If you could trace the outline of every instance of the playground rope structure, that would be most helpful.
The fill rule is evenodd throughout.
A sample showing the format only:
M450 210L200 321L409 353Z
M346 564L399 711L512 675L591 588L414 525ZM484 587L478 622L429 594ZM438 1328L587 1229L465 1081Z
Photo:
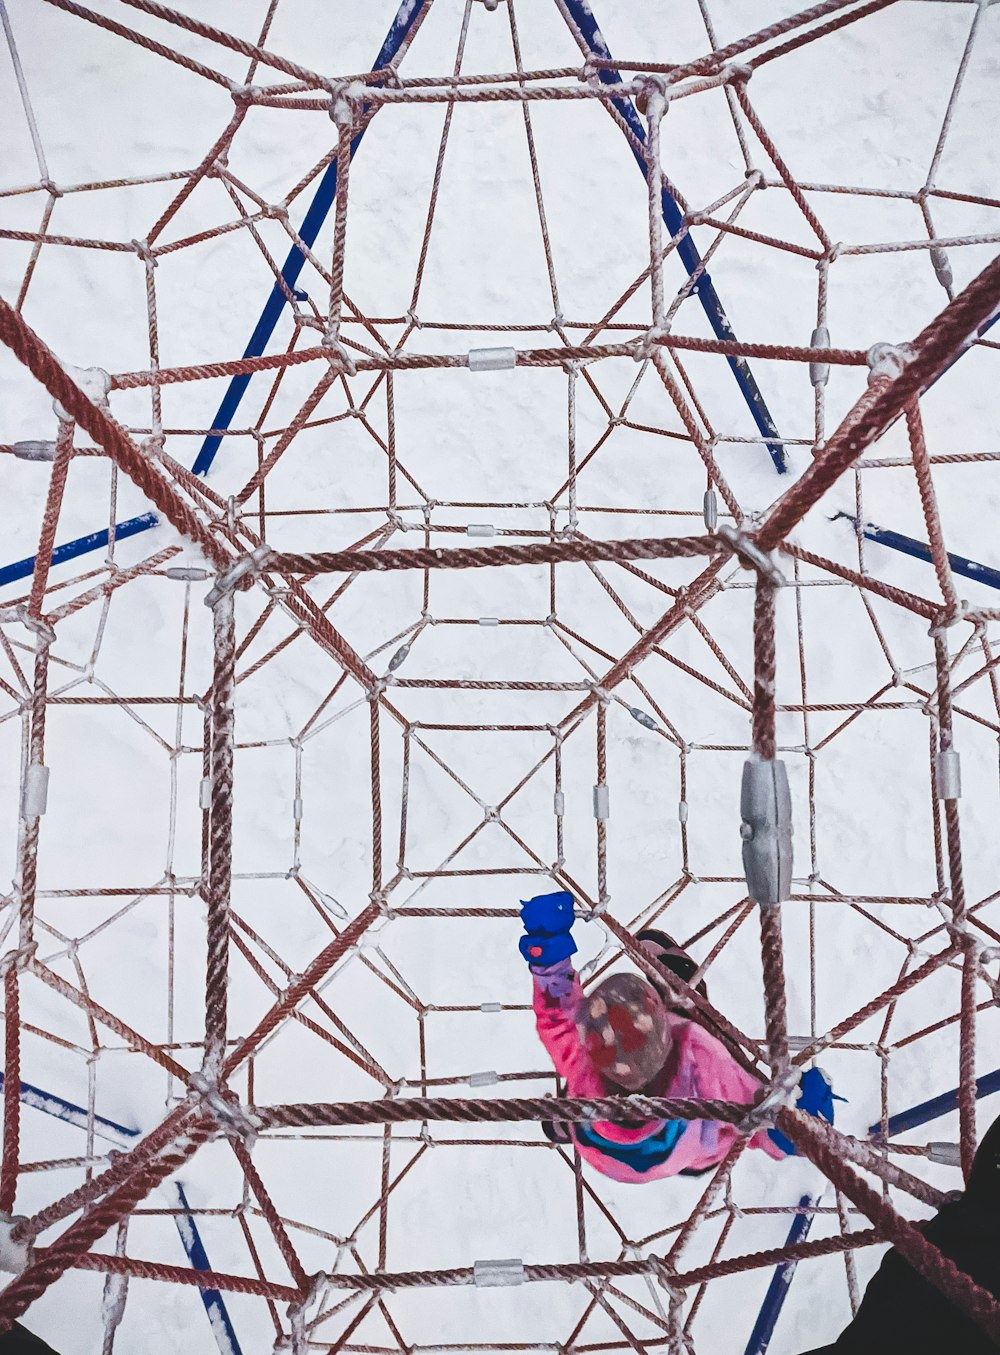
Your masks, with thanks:
M1000 208L1000 202L938 188L936 174L986 7L970 6L970 26L926 181L909 193L798 182L756 107L753 80L773 62L893 7L893 0L829 0L719 47L705 3L706 55L682 65L611 59L588 28L586 5L553 0L584 59L541 71L522 67L516 0L466 0L453 73L407 79L400 65L432 2L403 5L390 56L373 70L330 79L267 45L281 0L272 0L256 42L149 0L123 0L143 29L66 0L45 0L67 23L86 23L222 89L233 99L227 122L195 167L160 175L171 197L140 241L58 234L52 227L68 198L126 190L143 179L66 184L52 180L8 19L3 15L39 163L38 183L0 194L0 207L30 193L42 216L36 229L0 227L0 239L30 248L17 296L0 301L0 341L55 402L54 426L0 448L0 475L9 457L52 465L33 565L7 582L0 607L0 724L20 723L22 759L16 878L0 916L5 1023L0 1210L21 1263L0 1296L0 1332L70 1269L121 1276L263 1299L280 1349L386 1350L357 1334L374 1310L406 1355L425 1347L400 1333L392 1298L401 1289L562 1281L585 1286L586 1310L552 1350L588 1352L587 1320L607 1317L616 1333L600 1350L698 1350L698 1313L714 1280L842 1252L851 1304L859 1301L854 1252L888 1242L999 1342L1000 1305L935 1249L898 1205L900 1191L927 1211L946 1195L916 1171L933 1146L891 1140L891 1056L944 1030L955 1035L959 1165L967 1177L976 1147L976 1033L998 1000L998 933L964 883L957 726L968 720L1000 737L1000 684L989 629L1000 609L961 600L934 486L938 466L995 461L990 450L935 454L921 414L924 395L966 352L997 347L985 335L1000 311L1000 256L956 289L949 252L1000 242L1000 231L940 237L931 210L944 201ZM429 1014L486 1012L488 1003L435 1007L385 953L382 942L403 919L501 919L516 939L517 908L427 902L437 881L464 880L469 900L497 876L570 891L606 940L589 982L623 957L674 992L675 1005L718 1037L762 1085L755 1104L626 1096L583 1101L552 1094L464 1095L448 1089L556 1080L546 1072L431 1075L424 1037ZM629 1117L719 1119L741 1133L681 1221L632 1239L614 1219L570 1144L533 1143L574 1176L578 1258L394 1271L387 1263L394 1191L435 1141L435 1124L466 1124L484 1150L511 1143L481 1136L487 1126ZM173 869L141 887L43 888L51 712L115 706L142 724L161 706L179 721L167 755L194 754L201 762L201 865L194 877ZM550 323L459 325L421 314L421 293L455 108L507 101L520 106L554 308ZM399 388L437 370L514 371L551 370L566 382L567 474L542 504L445 502L427 494L406 462ZM915 709L926 718L936 889L926 896L853 895L836 889L817 868L815 765L824 748L870 712ZM237 691L291 646L315 645L335 666L332 686L296 737L290 881L320 917L327 937L300 971L241 914L240 888L271 876L234 867L233 818L240 791ZM562 315L533 127L537 103L601 104L644 169L649 263L602 316L579 322ZM688 828L688 763L699 751L647 677L651 661L663 662L745 717L748 742L710 748L774 767L790 752L806 760L794 811L808 827L810 863L766 899L737 878L699 874ZM402 316L365 315L344 288L352 247L352 159L367 128L393 106L446 108L411 304ZM204 902L203 951L176 955L172 921L168 964L204 975L204 1041L187 1041L166 1035L138 1029L90 993L84 939L57 926L50 903L112 904L111 924L144 899ZM254 242L291 330L283 350L173 367L160 363L161 262L238 231ZM431 611L444 570L546 571L548 615L478 619L478 623L543 627L579 669L576 679L408 676L404 665L444 620ZM93 1076L81 1157L32 1161L22 1117L38 1041L82 1055L91 1071L109 1051L127 1050L166 1073L169 1092L159 1124L111 1154L101 1153ZM60 249L126 254L142 270L149 362L138 370L75 376L26 316L45 279L41 261ZM368 711L371 880L369 899L341 909L300 867L304 752L339 700ZM609 748L625 715L666 747L679 764L679 874L632 911L612 890ZM705 265L732 240L809 261L819 281L812 342L786 345L674 332L697 304L718 305ZM310 508L286 550L288 511L266 497L312 428L357 425L385 463L387 492L378 523L342 550L312 549L309 528L350 510ZM706 494L690 533L691 508L618 507L618 517L668 518L677 535L586 535L586 469L616 429L637 431L700 460ZM126 1231L134 1213L169 1215L156 1191L213 1140L227 1143L244 1186L241 1200L186 1206L191 1219L226 1214L242 1232L250 1274L135 1256ZM840 349L830 343L827 309L833 266L854 255L923 251L944 293L942 310L905 344ZM383 1154L379 1198L349 1236L283 1215L267 1183L271 1139L325 1136L334 1191L339 1131L366 1133ZM797 1214L795 1205L737 1206L732 1177L752 1132L777 1125L834 1186L835 1204L799 1206L840 1231L764 1251L724 1252L742 1217ZM131 588L166 580L183 588L183 656L176 693L125 695L96 677L107 614ZM868 699L839 703L809 699L802 595L816 586L859 598L891 675ZM898 978L827 1030L818 1027L816 912L829 907L860 917L904 952ZM670 179L664 120L671 102L723 90L747 165L729 192L693 211ZM230 168L229 155L249 117L270 108L330 119L331 149L278 204L267 201ZM377 1099L261 1104L254 1095L255 1060L293 1022L382 1088ZM894 584L866 549L862 477L889 468L912 474L926 530L927 595ZM881 1065L872 1136L861 1140L793 1110L797 1073L820 1055L872 1051ZM420 1074L398 1078L369 1051L328 982L354 962L410 1010L419 1031ZM475 800L481 823L431 868L413 866L409 768L419 753ZM484 802L427 738L430 730L504 738L529 729L545 736L549 748L497 804ZM927 225L923 240L837 244L822 223L824 194L909 198ZM367 653L338 624L337 605L368 574L416 583L420 613ZM663 968L634 939L643 926L673 927L671 908L703 884L729 887L725 908L678 941L708 948L690 984ZM59 551L76 461L111 465L110 518L99 566L67 570L90 546ZM763 1026L748 1031L727 1016L724 986L697 991L755 912L759 914ZM566 841L566 751L594 736L594 880L575 868ZM167 421L188 388L252 380L270 384L261 412L244 426ZM826 557L792 537L843 476L854 478L856 566ZM769 434L750 362L775 363L781 380L812 380L815 424L808 438ZM719 452L765 453L779 461L798 449L811 454L763 513L749 514ZM634 639L597 644L560 616L560 590L572 570L589 575ZM792 907L809 913L809 1033L792 1028L781 915ZM552 776L556 857L547 861L504 816L529 779ZM715 427L689 354L735 381L759 416L754 436ZM606 364L633 363L685 431L650 424L601 387ZM469 26L487 15L508 27L515 68L482 76L462 73ZM873 599L921 623L930 675L897 664ZM751 589L755 602L740 654L716 639L704 614L714 599ZM894 1036L896 1012L920 987L950 974L959 996L924 1026ZM811 243L768 235L743 225L762 192L785 194ZM326 252L294 225L300 198L332 174L332 218ZM187 200L209 179L228 196L232 220L177 236ZM497 826L527 864L466 870L460 853L483 828ZM463 723L448 713L461 693L518 694L518 720ZM226 437L254 447L253 463L223 495L204 477ZM17 1212L25 1178L71 1168L80 1182L27 1215ZM189 673L199 593L211 608L212 682L199 690ZM392 867L383 742L402 740L398 859ZM233 972L246 967L270 995L246 1027L230 1011ZM82 667L61 654L61 636L80 615L99 617L92 655ZM832 367L861 375L853 405L829 428L825 395ZM155 509L156 520L118 531L117 488L127 479ZM447 335L490 330L517 345L526 331L549 331L537 344L449 351ZM620 1239L619 1256L590 1256L586 1209L597 1205ZM712 675L666 648L685 629L713 654ZM576 405L584 393L604 411L605 432L586 447ZM119 564L126 538L160 525L168 544ZM84 1018L89 1046L52 1027L58 1003ZM892 906L931 912L915 936L886 920ZM310 1274L302 1257L304 1237L328 1244L330 1268ZM778 666L784 644L800 679L799 701L788 700ZM872 449L898 424L908 451L879 461ZM292 281L270 253L276 227L297 261ZM531 718L536 695L565 699L558 721ZM211 52L250 62L242 82L213 66ZM409 712L412 693L438 699L439 722ZM110 1355L122 1306L104 1302L105 1354ZM684 1251L715 1228L708 1260L688 1265ZM660 615L639 621L629 600L642 587ZM649 292L647 323L624 319L628 302ZM268 416L295 381L294 409L276 425ZM192 437L205 440L193 471L177 459ZM392 1148L405 1141L416 1154L393 1175ZM489 1009L528 1014L521 994ZM821 739L810 728L821 714L839 718ZM180 731L193 718L204 732L196 747ZM355 1235L375 1220L373 1250ZM880 1017L874 1044L857 1032ZM491 511L510 527L468 519Z

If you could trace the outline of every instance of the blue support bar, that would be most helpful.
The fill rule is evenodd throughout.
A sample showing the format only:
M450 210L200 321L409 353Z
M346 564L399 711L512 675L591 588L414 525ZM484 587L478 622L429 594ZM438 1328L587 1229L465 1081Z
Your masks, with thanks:
M74 1126L85 1130L90 1122L87 1111L65 1099L21 1081L19 1098L22 1103ZM184 1191L179 1183L166 1183L165 1188L175 1190L179 1208L184 1212L173 1217L179 1236L192 1268L201 1271L212 1270L207 1254ZM221 1355L241 1355L241 1350L221 1294L217 1289L200 1290L202 1301ZM94 1131L97 1136L123 1146L129 1146L139 1137L140 1131L124 1126L104 1117L94 1115ZM3 1087L3 1074L0 1072L0 1093Z
M731 356L727 360L756 425L763 436L777 472L785 474L787 467L783 443L761 392L745 359ZM610 51L587 0L564 0L565 7L592 54L603 60L612 61ZM721 340L735 340L736 336L712 282L706 270L699 278L693 289L717 338ZM646 142L646 132L630 98L616 98L611 101L613 107L625 122L634 140L628 141L633 155L644 177L648 174L643 148ZM676 235L683 223L683 214L671 193L664 187L662 191L662 211L664 221L671 235ZM690 276L702 265L700 255L689 233L677 245L677 254ZM599 75L600 82L610 85L621 84L621 77L616 70L602 70Z
M958 1105L958 1089L954 1089L893 1116L888 1119L888 1136L892 1136L923 1125L957 1109ZM1000 1092L1000 1069L976 1079L976 1100ZM877 1123L869 1127L869 1136L882 1136L882 1125Z
M57 565L84 554L107 547L110 539L109 529L103 529L55 547L52 554L51 563ZM156 514L148 513L117 524L115 528L116 541L142 533L157 525L160 520ZM12 563L0 569L0 587L32 576L36 557L32 556Z
M429 7L431 0L402 0L372 67L377 70L388 65L406 43L418 22ZM334 200L336 189L336 166L336 161L326 169L298 234L308 248L313 245ZM275 283L243 355L249 357L261 355L275 328L286 301L284 289ZM249 384L250 373L232 378L212 425L215 430L228 429ZM107 531L86 535L58 546L53 552L52 563L58 564L108 545ZM192 468L196 474L205 475L211 466L224 434L220 431L205 439ZM295 245L288 254L280 275L292 294L306 258L301 250ZM0 586L32 575L35 561L33 556L0 569ZM117 525L116 536L122 538L148 530L160 520L154 513ZM352 141L351 152L352 159L363 136L363 131Z
M770 1342L798 1263L794 1261L781 1262L776 1267L745 1350L745 1355L764 1355ZM807 1212L797 1212L787 1234L785 1246L790 1246L805 1240L808 1235L814 1215ZM810 1195L802 1195L798 1207L800 1211L805 1211L816 1203Z
M878 527L869 523L864 523L861 530L866 539L929 563L933 563L933 556L928 544L895 531ZM948 559L953 573L996 588L1000 588L1000 570L979 563L962 556L948 552ZM857 531L858 519L845 511L839 511L831 520L846 519Z
M729 357L730 366L779 473L787 469L782 441L745 359ZM431 0L403 0L372 69L387 64L397 53ZM336 164L327 168L300 230L300 237L311 247L336 195ZM593 54L607 61L612 57L587 0L565 0L566 8ZM273 331L286 301L283 290L275 284L243 356L259 356ZM718 339L736 338L707 271L693 288ZM645 143L645 130L630 99L613 99L612 103L638 144L629 144L644 177L647 171L641 148ZM212 426L217 430L227 429L249 384L250 374L233 377ZM55 547L51 561L56 565L107 545L108 532L96 532ZM896 533L881 533L880 543L927 560L926 547ZM31 576L34 568L34 556L0 568L0 586ZM222 438L222 431L205 439L193 469L202 474L211 466ZM117 525L116 536L123 539L152 528L159 520L153 513ZM665 187L662 196L663 220L673 235L682 223L681 209ZM301 251L293 246L281 274L292 292L304 261ZM983 576L997 573L958 556L950 556L956 572L963 573L962 565L973 571L966 576L1000 587L1000 583ZM689 235L678 244L678 254L690 276L700 264L700 256ZM1000 313L981 325L976 334L981 339L1000 319ZM622 83L616 71L602 71L599 78L606 84ZM361 134L351 144L352 159L361 138Z
M241 1355L240 1348L220 1290L202 1288L200 1295L222 1355ZM182 1185L176 1184L177 1199L185 1214L176 1217L177 1228L192 1268L202 1272L211 1270L211 1266Z
M307 255L295 244L291 249L281 270L282 285L276 282L243 354L244 358L260 356L272 335L286 304L287 294L293 293ZM337 163L335 159L325 171L298 233L305 246L311 249L335 199L337 183ZM405 43L418 19L431 0L403 0L372 67L375 71L387 65ZM253 375L249 373L233 377L211 426L215 430L228 430ZM201 476L208 472L221 444L223 432L217 431L206 437L193 466L193 472ZM364 136L364 127L351 142L350 154L352 161ZM370 110L371 104L363 104L362 117Z
M88 1114L85 1110L53 1094L21 1081L19 1099L24 1104L60 1119L79 1128L86 1129L88 1122ZM119 1143L138 1137L138 1131L128 1128L102 1116L94 1115L95 1132L100 1137ZM0 1071L0 1093L3 1089L4 1075Z

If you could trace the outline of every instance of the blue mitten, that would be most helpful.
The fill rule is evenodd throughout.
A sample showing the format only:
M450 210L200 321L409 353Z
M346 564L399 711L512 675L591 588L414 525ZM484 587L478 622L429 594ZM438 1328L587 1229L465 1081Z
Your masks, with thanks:
M832 1086L824 1072L816 1067L806 1070L800 1081L796 1109L825 1120L832 1125L834 1121L834 1101L845 1101L845 1098L837 1096L832 1092ZM795 1155L796 1149L793 1143L777 1128L768 1129L768 1137L787 1155Z
M521 917L527 934L519 940L519 950L530 966L547 967L567 958L577 951L570 932L574 920L573 897L568 891L559 891L521 902Z

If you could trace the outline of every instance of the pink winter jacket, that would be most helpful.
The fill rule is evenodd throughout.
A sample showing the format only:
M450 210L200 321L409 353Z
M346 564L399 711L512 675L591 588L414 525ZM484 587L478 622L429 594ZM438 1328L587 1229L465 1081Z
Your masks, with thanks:
M685 1122L653 1120L635 1128L604 1122L573 1125L574 1138L583 1159L600 1172L618 1181L637 1183L710 1167L723 1159L738 1134L733 1126L715 1121L702 1120ZM584 994L578 977L567 959L546 968L531 968L534 982L534 1008L538 1033L571 1097L593 1097L607 1095L606 1087L578 1039L574 1012ZM675 1046L669 1062L673 1071L660 1094L666 1097L715 1099L742 1102L752 1101L761 1084L739 1066L719 1041L692 1022L668 1012L669 1029ZM760 1148L778 1160L785 1155L761 1130L750 1138L750 1147Z

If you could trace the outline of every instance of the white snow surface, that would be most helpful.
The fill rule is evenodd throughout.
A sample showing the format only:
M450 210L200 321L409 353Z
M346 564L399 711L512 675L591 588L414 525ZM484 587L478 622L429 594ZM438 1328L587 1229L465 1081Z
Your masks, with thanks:
M517 950L516 900L568 883L587 909L598 900L593 709L565 741L556 783L552 730L673 600L703 567L698 561L558 568L555 608L545 566L433 573L355 577L327 609L329 620L380 676L404 641L413 646L394 678L580 684L576 691L389 686L379 715L383 885L393 909L505 909L501 916L393 916L368 934L264 1046L233 1087L256 1104L378 1098L391 1092L485 1096L555 1091L531 1018L529 981ZM204 1031L205 905L199 893L203 718L194 700L211 682L210 582L167 579L166 566L204 564L198 550L166 524L52 570L47 611L172 545L177 555L57 624L49 695L123 701L48 704L36 933L40 961L195 1072ZM377 350L405 337L407 351L464 354L474 347L551 347L567 342L634 340L650 325L650 285L642 280L602 334L598 324L649 265L646 189L621 131L594 99L529 104L552 260L546 265L521 104L456 104L418 297L413 290L447 106L392 103L375 115L350 171L344 336ZM625 357L593 362L577 379L575 505L567 492L567 379L562 368L408 371L394 375L396 499L389 501L386 381L369 372L334 386L266 480L263 532L272 547L307 550L424 545L530 541L571 525L596 539L701 532L706 471L653 367ZM830 1030L944 944L927 754L935 673L927 621L806 564L778 598L778 681L779 738L794 796L796 898L783 907L790 1031L800 1038ZM896 253L839 254L829 268L830 341L849 349L912 339L946 304L919 203L972 23L978 27L936 170L926 210L939 238L986 237L946 249L959 290L997 253L999 168L1000 6L903 0L755 71L747 96L798 183L889 190L896 196L805 192L833 243L920 242ZM47 199L7 48L0 42L0 289L69 369L133 372L150 368L145 267L133 248L161 213L233 115L228 90L50 3L5 0L51 181L61 188L149 176L143 184L62 193L45 228L60 239L123 242L116 250L33 242ZM253 1157L308 1272L452 1268L500 1257L550 1263L662 1254L704 1190L705 1179L624 1186L572 1165L533 1125L438 1125L261 1135ZM255 586L237 597L238 665L230 1037L244 1036L373 890L370 707L363 688ZM723 590L617 687L607 713L607 889L613 914L633 930L655 921L707 959L745 898L738 830L739 772L749 743L752 596L749 574L731 566ZM398 1289L364 1311L358 1298L314 1328L312 1349L626 1349L622 1319L649 1349L666 1349L666 1293L637 1278L594 1293L584 1284ZM866 368L833 366L821 415L803 363L750 362L788 451L789 474L779 478L721 355L680 354L735 501L751 521L787 489L866 387ZM272 217L160 255L154 271L161 367L239 358L273 282L289 239ZM882 1114L883 1067L890 1114L957 1086L959 970L950 964L820 1056L841 1095L837 1124L863 1137ZM144 1133L183 1095L183 1083L29 973L21 977L22 1079ZM696 212L761 172L737 223L811 251L817 240L754 134L718 88L673 99L662 129L663 171ZM230 183L204 178L162 234L168 245L281 202L336 144L327 112L253 107L229 150ZM999 707L987 662L995 627L948 629L958 695L965 885L971 905L997 892ZM709 268L736 335L747 341L805 345L818 320L815 258L725 234ZM684 62L798 9L789 1L679 0L668 6L605 0L594 13L619 60ZM678 1267L726 1256L781 1245L792 1207L825 1184L810 1163L746 1154ZM56 438L52 397L0 346L3 564L35 554L52 467L8 454L16 441ZM269 1279L291 1281L226 1141L205 1145L179 1173L213 1268L253 1276L244 1223ZM278 0L266 47L336 80L368 70L397 8L394 0ZM856 568L859 542L838 511L927 540L913 467L898 464L845 475L793 534L801 546ZM511 2L434 0L399 73L435 77L453 71L464 17L463 74L512 70ZM0 625L0 880L15 882L34 637L14 618ZM921 401L930 454L996 453L996 351L971 349ZM206 481L223 500L238 490L290 420L319 379L311 365L289 368L262 418L273 377L256 375ZM132 1279L113 1344L119 1355L218 1350L195 1288ZM947 549L997 569L995 462L936 464L936 492ZM81 1160L20 1175L16 1212L27 1215L78 1185L107 1142L26 1105L21 1161ZM783 1355L831 1341L851 1315L843 1257L800 1264L770 1348ZM25 1322L65 1355L103 1350L102 1274L72 1269L31 1307ZM142 494L100 456L72 461L57 543L149 511ZM752 912L707 967L711 1000L755 1041L765 1034L759 942ZM695 1352L743 1352L772 1271L759 1269L710 1283L689 1329ZM162 387L164 450L190 467L228 382L219 378ZM524 69L578 67L581 56L555 0L514 2ZM91 9L244 83L248 59L116 0L91 0ZM128 1255L186 1265L165 1189L128 1225ZM932 566L868 543L862 560L875 578L940 602ZM256 42L266 0L177 0L182 11ZM245 1355L270 1351L277 1333L263 1299L223 1295ZM981 965L976 1074L996 1068L995 958ZM110 392L110 411L140 441L158 430L149 389ZM332 212L297 286L326 312ZM599 922L578 922L579 961L623 962ZM960 1173L917 1156L895 1159L945 1190L960 1186ZM712 336L695 297L673 317L674 333ZM862 462L909 455L900 421ZM964 577L957 586L971 606L997 606L996 590ZM830 1187L810 1236L841 1232ZM956 1140L956 1114L901 1138ZM468 1077L491 1069L525 1078L469 1090ZM668 303L686 279L673 252L664 265ZM287 306L267 351L280 353L294 337ZM855 1261L862 1287L882 1253L867 1247ZM343 581L319 577L306 586L324 604ZM403 876L397 871L404 776L408 787ZM566 794L561 862L552 799ZM0 607L26 598L23 580L0 589ZM692 237L704 254L719 232L697 224ZM894 1189L899 1209L922 1218L927 1209ZM1000 907L987 901L975 916L997 929ZM467 526L486 523L499 535L467 542ZM287 209L300 222L316 180ZM259 65L256 86L288 78Z

